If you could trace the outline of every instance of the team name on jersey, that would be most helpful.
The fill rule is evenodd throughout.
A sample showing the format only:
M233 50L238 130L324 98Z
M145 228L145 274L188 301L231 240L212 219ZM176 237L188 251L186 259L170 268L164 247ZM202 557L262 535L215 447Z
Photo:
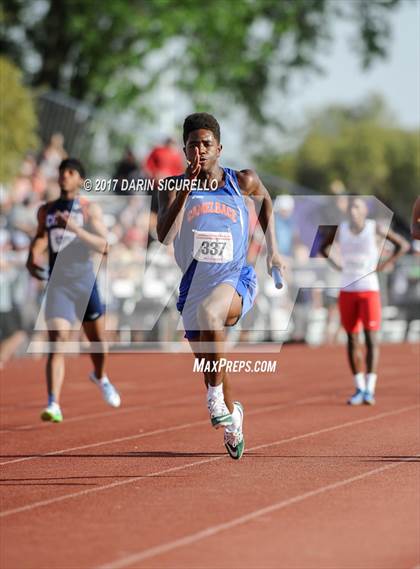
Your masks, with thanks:
M190 208L187 214L187 219L189 223L195 218L201 215L210 214L216 214L223 215L229 218L234 222L238 221L237 220L237 211L222 202L216 201L210 201L206 202L203 202Z
M51 213L46 216L46 228L49 229L57 225L56 212L52 213ZM84 222L83 213L81 212L73 212L72 215L72 219L81 227L83 226Z

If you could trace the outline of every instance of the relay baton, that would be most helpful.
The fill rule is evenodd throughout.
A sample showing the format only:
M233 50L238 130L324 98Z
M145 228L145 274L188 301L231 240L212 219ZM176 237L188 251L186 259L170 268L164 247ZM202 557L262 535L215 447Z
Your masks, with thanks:
M280 270L276 267L272 267L272 276L274 280L275 286L278 289L282 289L283 287L283 281Z

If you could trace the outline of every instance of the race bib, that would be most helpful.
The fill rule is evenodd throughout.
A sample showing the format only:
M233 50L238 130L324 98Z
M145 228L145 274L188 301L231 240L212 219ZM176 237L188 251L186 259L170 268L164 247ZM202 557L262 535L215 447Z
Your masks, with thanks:
M207 232L194 230L194 246L193 255L196 260L209 263L226 263L233 260L233 240L231 232Z
M67 231L63 228L55 228L50 231L50 241L52 250L55 254L61 249L66 247L75 239L76 235L74 232Z

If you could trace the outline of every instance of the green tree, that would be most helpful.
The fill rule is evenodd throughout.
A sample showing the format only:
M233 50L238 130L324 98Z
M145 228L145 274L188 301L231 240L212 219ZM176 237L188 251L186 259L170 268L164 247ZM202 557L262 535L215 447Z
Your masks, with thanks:
M33 101L30 93L22 82L22 74L13 64L4 57L0 57L0 116L1 120L0 141L0 183L9 182L17 173L22 159L27 151L36 148L38 143L36 134L37 122Z
M114 0L110 2L67 0L38 2L25 0L4 0L0 17L5 29L0 38L0 47L16 59L33 85L56 89L97 106L108 104L122 109L155 84L161 73L170 68L176 72L176 86L188 92L198 107L209 104L217 91L244 107L256 122L264 122L264 98L270 85L287 90L288 79L298 70L318 70L317 55L329 47L333 23L339 19L354 23L353 44L363 67L368 67L377 59L385 56L389 45L391 13L402 0L210 0L206 3L195 0ZM159 53L158 64L150 65L150 57Z
M261 168L267 172L289 178L297 183L325 194L331 182L337 178L342 180L350 193L378 196L408 218L412 204L419 191L420 185L420 133L399 128L382 99L373 95L355 107L337 106L330 106L310 118L306 127L303 139L294 152L281 155L262 154L258 160Z

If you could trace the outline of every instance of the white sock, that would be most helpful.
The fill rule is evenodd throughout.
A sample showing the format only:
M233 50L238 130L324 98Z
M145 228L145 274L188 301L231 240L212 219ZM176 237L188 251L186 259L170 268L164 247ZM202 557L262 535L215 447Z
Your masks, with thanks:
M207 396L208 400L213 399L223 398L223 383L218 384L220 385L214 386L209 385L208 387Z
M364 391L366 390L366 386L365 377L363 373L360 372L354 375L354 383L356 388L362 390L360 391Z
M237 405L234 405L234 409L232 413L231 412L232 420L232 425L226 427L227 432L228 431L235 431L239 429L241 425L241 414Z
M375 373L368 373L366 377L366 389L369 393L374 394L375 392L377 378L377 374Z

